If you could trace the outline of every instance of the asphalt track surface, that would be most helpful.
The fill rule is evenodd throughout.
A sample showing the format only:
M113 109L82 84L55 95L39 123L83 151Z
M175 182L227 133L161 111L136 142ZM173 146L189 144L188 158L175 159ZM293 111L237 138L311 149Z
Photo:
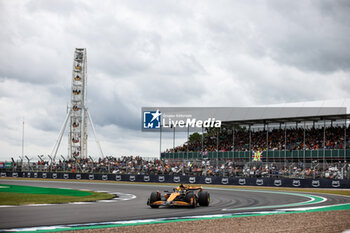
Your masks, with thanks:
M1 184L11 184L43 187L66 188L83 189L97 191L119 192L126 194L134 194L136 198L129 200L118 200L115 202L96 202L81 204L61 204L42 206L32 206L0 207L0 229L18 228L38 226L44 226L102 222L128 220L136 220L169 217L176 217L232 213L239 213L252 211L256 210L261 211L280 209L284 205L309 201L310 198L275 192L256 192L251 190L214 188L209 190L211 197L211 202L209 207L199 207L194 209L186 208L167 208L151 209L146 203L149 196L152 191L172 190L172 187L164 186L133 184L111 183L100 183L53 181L15 180L0 180ZM350 197L322 194L310 194L327 198L321 203L316 204L298 205L298 207L305 206L321 206L345 203L350 203Z

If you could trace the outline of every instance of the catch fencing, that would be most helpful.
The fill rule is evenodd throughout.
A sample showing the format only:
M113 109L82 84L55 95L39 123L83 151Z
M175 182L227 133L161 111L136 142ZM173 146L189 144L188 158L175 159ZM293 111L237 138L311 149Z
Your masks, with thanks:
M198 184L229 185L252 186L262 186L285 187L315 188L327 188L350 189L350 180L315 179L301 179L257 178L222 177L218 176L209 177L207 176L187 176L165 175L139 175L117 174L106 174L72 173L37 172L2 172L0 177L30 178L55 179L78 180L93 180L114 181L156 183L169 183Z

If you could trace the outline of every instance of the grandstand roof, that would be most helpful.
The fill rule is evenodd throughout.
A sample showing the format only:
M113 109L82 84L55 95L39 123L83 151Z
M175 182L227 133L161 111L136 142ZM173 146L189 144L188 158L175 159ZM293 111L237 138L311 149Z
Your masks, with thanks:
M185 120L190 118L204 121L210 119L221 120L223 125L249 125L271 123L298 122L309 121L332 120L332 121L350 119L350 99L342 99L340 100L332 100L292 103L287 103L261 106L251 107L193 107L195 108L187 107L162 107L158 108L152 107L143 107L142 112L159 110L162 114L162 119L166 121L168 119Z
M324 100L300 102L288 103L273 104L265 105L260 105L256 107L342 107L347 109L347 112L345 113L350 113L350 100L349 98L345 98L343 99L338 99Z
M313 121L317 121L330 120L334 121L339 120L350 119L350 114L338 114L334 115L320 115L308 116L300 117L302 116L294 117L289 117L273 118L257 119L237 120L229 121L225 121L224 120L223 125L252 125L257 124L278 123L296 122Z
M259 113L254 115L258 117L249 117L249 116L244 119L236 119L228 120L223 122L224 125L241 125L258 124L275 123L294 122L315 121L330 120L334 121L339 120L350 119L350 99L336 99L332 100L313 101L305 102L289 103L260 106L263 110L268 112L267 115L264 111L260 116Z

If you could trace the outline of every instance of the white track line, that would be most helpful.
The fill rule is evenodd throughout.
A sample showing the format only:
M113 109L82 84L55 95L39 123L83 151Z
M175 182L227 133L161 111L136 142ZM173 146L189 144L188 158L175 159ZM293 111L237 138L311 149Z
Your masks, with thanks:
M341 206L343 205L350 204L350 203L343 203L341 204L328 205L324 206L308 207L293 208L287 209L280 209L278 210L285 211L302 211L316 209L324 208L329 207Z

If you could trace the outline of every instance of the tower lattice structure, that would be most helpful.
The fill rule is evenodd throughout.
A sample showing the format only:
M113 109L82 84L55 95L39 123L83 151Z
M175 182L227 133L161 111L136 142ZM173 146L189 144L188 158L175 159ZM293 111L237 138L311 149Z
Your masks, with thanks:
M101 156L104 157L99 141L97 139L95 130L91 116L86 105L87 97L87 54L85 48L76 48L74 52L73 67L72 73L71 96L71 100L64 123L60 131L58 139L55 144L51 154L55 160L57 153L58 149L60 146L63 135L68 124L69 124L68 143L68 157L74 159L83 158L87 158L88 122L89 121L91 125L95 138L97 144L100 151Z

